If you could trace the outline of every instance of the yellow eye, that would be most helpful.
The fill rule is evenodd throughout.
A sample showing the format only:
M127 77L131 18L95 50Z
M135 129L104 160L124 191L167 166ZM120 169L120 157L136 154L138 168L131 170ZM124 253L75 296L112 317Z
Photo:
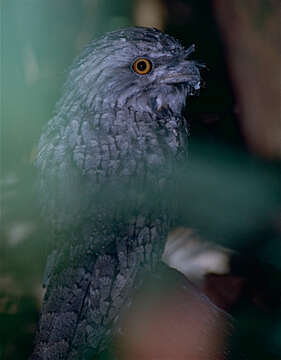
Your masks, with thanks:
M138 74L143 75L147 74L151 71L152 67L152 63L148 59L144 58L138 58L133 64L133 70Z

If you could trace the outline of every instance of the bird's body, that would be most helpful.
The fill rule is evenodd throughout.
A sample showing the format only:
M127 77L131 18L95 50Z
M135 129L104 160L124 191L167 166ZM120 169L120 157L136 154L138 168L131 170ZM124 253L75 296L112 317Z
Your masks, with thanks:
M40 140L37 162L40 174L40 186L44 213L50 222L56 248L48 260L47 288L33 354L30 359L55 360L86 359L102 350L112 331L113 325L139 281L142 272L155 270L160 260L170 222L161 199L161 184L168 181L172 170L170 159L181 160L185 157L186 123L181 111L185 104L186 96L199 88L200 76L195 63L185 59L191 51L183 48L177 41L155 29L136 27L110 33L89 45L73 65L55 116L48 124ZM138 186L144 186L149 183L159 190L157 200L160 206L156 211L145 207L141 200L141 192L135 192L136 178ZM110 186L116 196L108 198L100 196L106 186ZM123 192L117 187L123 183Z

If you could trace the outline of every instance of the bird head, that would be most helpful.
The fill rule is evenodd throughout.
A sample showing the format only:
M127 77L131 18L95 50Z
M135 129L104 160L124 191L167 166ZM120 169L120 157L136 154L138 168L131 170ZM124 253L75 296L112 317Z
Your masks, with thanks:
M89 110L102 109L130 107L139 112L144 111L154 113L158 111L170 111L174 114L180 113L185 103L187 95L193 95L200 87L200 76L198 63L188 59L190 54L194 51L194 45L186 49L175 39L154 28L136 27L130 27L122 30L112 32L93 42L88 46L74 64L68 80L76 99L80 99L81 103Z

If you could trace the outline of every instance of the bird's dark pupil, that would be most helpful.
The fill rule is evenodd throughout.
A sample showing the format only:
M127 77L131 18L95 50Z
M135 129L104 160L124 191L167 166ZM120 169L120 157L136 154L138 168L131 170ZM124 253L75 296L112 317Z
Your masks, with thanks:
M139 71L143 71L146 70L147 65L145 61L140 61L139 63L138 61L137 68Z

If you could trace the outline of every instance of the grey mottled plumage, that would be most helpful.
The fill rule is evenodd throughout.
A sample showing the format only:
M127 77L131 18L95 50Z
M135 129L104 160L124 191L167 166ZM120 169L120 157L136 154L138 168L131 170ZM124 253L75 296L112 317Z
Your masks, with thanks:
M186 122L182 114L187 95L191 95L200 86L200 76L198 66L187 58L193 48L186 50L173 38L155 29L133 27L107 34L87 47L75 62L67 79L62 98L58 104L56 114L47 125L40 140L37 162L40 176L40 187L43 210L51 225L56 247L49 257L45 279L47 288L31 360L86 359L103 349L123 306L129 301L131 293L138 283L143 271L153 271L159 263L170 220L165 212L165 205L161 204L161 183L169 180L171 157L174 161L184 159L184 146L187 135ZM138 185L150 182L159 188L159 208L157 212L144 208L139 197L132 195L133 179L138 179ZM103 186L124 183L128 193L123 191L111 201L107 198L103 201L97 200ZM147 58L152 67L147 74L136 73L132 66L138 58ZM131 212L122 212L122 205L130 192Z

